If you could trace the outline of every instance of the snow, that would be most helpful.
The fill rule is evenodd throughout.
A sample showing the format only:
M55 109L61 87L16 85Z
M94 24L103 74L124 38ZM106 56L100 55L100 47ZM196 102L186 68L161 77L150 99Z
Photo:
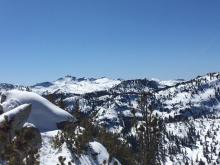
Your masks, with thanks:
M53 137L55 137L59 131L57 130L53 131L52 131L41 133L42 139L42 147L40 150L40 164L43 165L52 165L57 164L60 162L58 160L59 156L66 158L66 159L65 163L72 162L73 165L75 164L90 165L99 165L103 164L104 161L109 162L110 157L108 152L106 148L101 144L98 142L94 141L89 143L89 147L90 149L88 153L88 151L84 154L80 155L78 160L74 160L74 159L71 152L68 149L66 143L63 144L60 149L55 149L52 145L52 141ZM117 161L116 159L113 161ZM95 158L94 156L95 154Z
M106 163L109 162L109 154L105 147L101 144L95 141L94 142L90 142L89 145L93 151L93 152L97 154L97 160L98 164L105 164L102 162L106 161Z
M34 124L40 131L49 131L57 129L57 123L67 121L74 121L76 120L72 115L51 103L47 100L39 95L31 92L21 91L16 90L12 90L5 93L4 94L6 97L5 103L4 101L2 105L4 113L9 111L13 108L19 105L24 104L31 104L32 106L32 110L27 122Z
M23 126L23 127L28 128L36 128L36 126L34 124L26 122ZM10 112L10 111L9 110L9 112Z
M196 164L198 164L198 162L196 163L196 159L200 160L200 159L204 161L207 165L208 163L204 154L205 146L207 146L209 151L211 151L211 152L206 153L212 158L211 160L212 164L216 163L216 161L219 157L218 156L220 148L220 119L198 119L194 120L191 120L186 123L187 122L184 122L170 123L166 125L167 131L170 132L179 137L186 137L190 125L192 125L195 127L195 131L199 134L199 140L198 138L194 147L190 148L186 146L182 146L181 149L186 153L186 157L190 160L191 160ZM171 157L171 155L167 156L167 160L166 165L173 164L185 164L183 161L184 157L182 154L178 154L174 156L174 160L170 161L168 157ZM210 148L216 148L215 152L210 150L212 149ZM169 143L165 144L166 145L164 146L172 144L170 140ZM209 135L208 137L208 132L210 132Z
M4 121L5 123L5 118L6 116L8 121L10 124L11 131L10 129L10 131L14 133L13 131L15 131L22 128L24 124L27 120L31 112L31 108L29 104L24 104L17 107L18 108L12 109L12 110L2 114L1 116L0 114L0 124L1 126Z
M133 117L134 116L131 112L130 110L124 110L122 113L124 117Z
M172 100L168 100L164 103L170 104L174 104L178 103L182 101L183 102L189 102L190 100L189 96L188 98L187 96L190 94L186 92L181 92L183 93L178 93Z
M108 120L115 121L119 120L118 117L117 112L113 109L109 109L111 110L103 108L102 108L101 107L97 113L97 120L103 120L107 119Z
M183 80L160 80L156 78L154 78L150 79L157 82L163 87L170 86L174 86L178 83L185 81Z
M123 128L122 127L119 123L120 123L117 111L112 108L107 109L102 107L99 107L97 112L95 118L98 124L99 123L101 125L109 126L108 131L114 133L119 133L121 132Z
M62 149L57 149L53 148L52 144L52 140L55 135L57 135L59 131L57 130L53 131L52 131L41 133L42 139L42 148L40 150L40 164L43 165L51 165L58 164L59 162L58 160L59 156L65 157L66 158L66 162L71 162L72 160L72 156L70 152L67 148L66 144L65 144L60 148Z
M122 81L118 80L115 80L106 78L94 79L87 79L83 78L82 80L78 79L69 76L65 76L67 77L59 79L58 80L51 83L51 85L46 86L42 85L45 83L39 84L38 84L32 87L32 91L41 95L46 92L51 93L57 92L60 93L67 93L82 94L89 93L97 91L107 90L111 88L116 85L117 85Z
M213 89L208 89L203 92L199 94L201 95L196 95L192 100L192 102L197 102L207 100L211 97L209 96L213 96L215 94L215 90Z
M167 117L171 116L173 117L185 114L189 111L193 111L192 115L196 114L197 111L201 110L201 116L198 115L196 120L191 120L194 116L188 116L190 121L173 121L170 123L166 124L167 131L181 138L186 138L191 124L199 135L199 137L192 146L181 146L181 150L184 153L168 154L166 156L166 164L185 164L184 160L192 160L196 165L196 158L203 160L208 165L204 153L204 144L206 144L210 151L212 147L216 147L217 152L208 153L211 158L212 156L212 163L215 163L218 158L218 153L220 149L220 119L218 118L220 113L220 98L218 98L217 89L220 85L220 81L218 77L212 78L208 75L185 82L181 80L162 81L158 80L157 81L161 88L156 93L156 98L161 104L155 112L160 116ZM124 95L120 94L115 96L110 93L98 96L94 98L94 109L89 102L90 100L78 95L96 91L107 90L120 83L122 81L116 80L112 80L107 78L95 79L77 79L69 76L50 83L39 84L32 87L33 92L41 94L45 92L53 93L56 92L78 94L76 95L67 95L68 98L64 98L64 102L68 104L69 109L73 109L75 103L79 98L80 107L82 112L89 112L86 114L93 114L92 119L99 125L105 126L108 131L120 134L125 126L124 119L133 116L131 112L132 108L138 108L138 96L132 96L128 94ZM52 146L52 139L57 133L56 123L61 121L66 120L66 115L57 113L63 111L57 107L43 100L38 95L33 97L31 92L24 93L20 94L16 92L11 95L9 90L8 94L6 91L7 99L2 105L4 111L11 110L24 103L34 103L33 110L40 113L37 118L42 124L40 125L43 129L49 125L49 129L45 131L54 130L56 131L45 132L41 132L43 141L43 145L40 151L40 160L41 164L57 164L59 155L67 159L65 163L72 160L74 157L69 151L65 143L62 145L61 149L54 149ZM103 164L104 160L108 161L108 164L113 165L112 161L110 160L108 151L103 145L95 141L89 143L90 151L79 156L78 164L88 165ZM164 146L167 150L169 146L175 145L175 140L167 140ZM138 120L143 116L138 110L135 115ZM136 134L135 130L132 126L130 133L134 135ZM128 92L132 87L128 83ZM210 112L208 116L207 115L203 116L206 112ZM209 138L208 135L208 131L212 132ZM210 115L214 118L206 119ZM54 113L58 116L60 117L54 117ZM31 124L36 125L32 120ZM92 111L94 113L88 113Z
M13 109L10 111L6 112L1 115L0 116L0 121L6 120L5 119L5 117L6 115L9 121L12 120L16 116L20 114L22 115L27 113L25 112L28 112L27 115L24 115L27 117L31 111L30 107L29 109L30 105L28 104L24 104L17 107L18 108Z
M184 111L185 115L190 115L193 113L199 115L204 115L205 113L210 115L214 115L219 118L219 107L220 103L219 96L217 89L220 88L220 82L219 78L218 78L220 74L217 74L217 73L212 75L212 77L208 76L210 75L201 76L197 78L172 87L166 88L157 92L156 94L156 98L163 104L163 108L168 110L166 114L164 112L163 117L175 116L180 114ZM191 112L187 113L188 109Z

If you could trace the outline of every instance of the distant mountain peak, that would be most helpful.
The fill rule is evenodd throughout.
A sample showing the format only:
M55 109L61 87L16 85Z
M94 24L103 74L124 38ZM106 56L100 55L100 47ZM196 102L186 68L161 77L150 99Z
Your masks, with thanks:
M107 90L122 82L119 80L110 79L105 77L96 79L94 78L84 78L86 77L78 78L74 77L70 75L68 75L64 77L52 82L47 82L39 83L35 85L32 86L32 90L37 93L40 94L44 93L45 92L53 93L55 92L64 93L81 94L93 92L98 91Z

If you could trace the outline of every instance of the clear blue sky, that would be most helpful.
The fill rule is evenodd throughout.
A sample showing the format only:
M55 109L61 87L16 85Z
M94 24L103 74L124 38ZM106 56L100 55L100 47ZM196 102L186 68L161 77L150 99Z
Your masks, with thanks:
M30 84L47 80L53 80L65 75L70 74L79 77L100 77L105 76L113 78L122 78L126 79L146 77L151 78L169 79L182 78L189 79L199 74L203 74L214 71L220 71L220 0L0 0L0 82L6 82L20 84Z

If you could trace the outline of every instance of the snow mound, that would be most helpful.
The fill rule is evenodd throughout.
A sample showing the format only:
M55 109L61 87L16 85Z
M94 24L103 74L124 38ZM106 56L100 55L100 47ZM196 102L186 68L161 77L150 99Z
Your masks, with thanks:
M41 132L54 130L57 129L57 124L60 123L68 121L72 122L77 120L71 115L67 112L56 106L44 98L37 94L30 92L15 90L10 90L12 91L5 92L4 95L6 96L6 100L2 103L3 111L7 112L20 105L25 104L31 104L32 106L32 110L27 122L34 124Z

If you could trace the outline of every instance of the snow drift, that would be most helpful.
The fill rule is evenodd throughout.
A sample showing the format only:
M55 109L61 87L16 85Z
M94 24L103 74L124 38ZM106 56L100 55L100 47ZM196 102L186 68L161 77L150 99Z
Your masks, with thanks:
M41 132L54 130L57 129L57 124L64 122L72 122L76 121L75 117L72 116L72 115L58 107L53 104L44 98L37 94L30 92L14 90L4 92L5 100L2 104L3 110L5 112L7 112L20 105L25 104L31 104L32 106L32 110L28 119L27 122L34 124Z

